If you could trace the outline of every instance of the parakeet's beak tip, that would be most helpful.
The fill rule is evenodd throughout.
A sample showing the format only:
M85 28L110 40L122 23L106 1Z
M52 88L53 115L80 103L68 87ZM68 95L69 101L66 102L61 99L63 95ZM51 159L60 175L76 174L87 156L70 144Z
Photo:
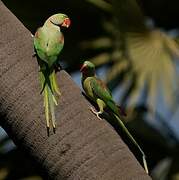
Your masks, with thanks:
M68 28L70 26L71 22L72 21L68 18L65 18L62 24L62 26Z
M83 64L80 69L80 72L84 72L83 71L86 66L87 65Z

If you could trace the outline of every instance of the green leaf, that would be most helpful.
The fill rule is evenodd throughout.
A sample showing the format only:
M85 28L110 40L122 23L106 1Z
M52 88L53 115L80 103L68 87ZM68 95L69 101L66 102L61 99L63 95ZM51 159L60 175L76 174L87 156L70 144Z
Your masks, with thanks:
M176 77L175 67L173 61L171 53L173 52L171 46L174 41L161 31L157 30L153 30L145 34L139 33L129 33L126 37L126 50L130 60L131 60L132 64L133 71L138 74L137 79L137 85L133 91L131 97L129 105L135 104L142 88L145 82L147 83L149 88L149 97L148 99L149 105L155 109L154 104L156 104L156 100L159 84L162 86L162 89L165 94L164 95L166 102L171 106L175 100L172 92L173 88L173 83ZM170 47L170 52L166 50L166 47ZM179 50L175 49L175 52Z
M96 65L94 66L99 66L104 64L108 62L109 62L110 58L110 54L108 53L102 53L94 57L89 59L89 61L90 61Z
M80 46L84 49L96 49L107 48L111 48L112 44L112 40L108 37L101 37L93 40L87 41L83 41L85 42L80 43Z

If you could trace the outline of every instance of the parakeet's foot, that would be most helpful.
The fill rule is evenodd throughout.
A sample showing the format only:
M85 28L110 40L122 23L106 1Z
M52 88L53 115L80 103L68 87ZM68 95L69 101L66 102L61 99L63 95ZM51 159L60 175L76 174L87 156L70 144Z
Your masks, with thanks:
M36 57L37 55L37 53L35 51L33 55L32 53L32 57Z
M103 120L102 119L99 115L103 113L101 111L97 112L93 107L90 107L90 110L96 115L99 120Z
M32 39L34 36L32 33L31 35Z
M59 64L55 64L54 69L55 67L55 72L59 72L59 71L63 70L63 67Z

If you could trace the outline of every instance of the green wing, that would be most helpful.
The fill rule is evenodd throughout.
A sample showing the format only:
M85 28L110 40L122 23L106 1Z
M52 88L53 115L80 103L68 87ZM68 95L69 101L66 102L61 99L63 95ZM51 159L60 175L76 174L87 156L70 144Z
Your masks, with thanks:
M99 98L103 100L105 102L109 100L112 100L112 97L111 93L107 87L104 83L104 82L99 79L95 77L90 81L90 85L92 89L92 90L97 98Z
M93 92L97 98L99 98L104 101L108 108L110 108L112 112L116 114L117 115L119 115L119 109L116 104L113 100L112 96L110 91L104 83L104 82L99 79L95 77L93 77L95 78L91 80L90 84Z
M45 44L46 44L45 42L47 41L45 33L43 31L42 26L40 29L39 27L36 33L35 32L34 41L34 46L37 53L41 60L42 60L48 63L46 54L45 52L46 48Z

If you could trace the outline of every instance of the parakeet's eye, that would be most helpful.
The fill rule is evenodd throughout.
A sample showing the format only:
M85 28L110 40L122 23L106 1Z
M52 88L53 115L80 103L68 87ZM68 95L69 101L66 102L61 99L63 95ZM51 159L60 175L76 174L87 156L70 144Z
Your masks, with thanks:
M61 26L69 28L68 27L70 26L71 22L69 18L65 18Z

